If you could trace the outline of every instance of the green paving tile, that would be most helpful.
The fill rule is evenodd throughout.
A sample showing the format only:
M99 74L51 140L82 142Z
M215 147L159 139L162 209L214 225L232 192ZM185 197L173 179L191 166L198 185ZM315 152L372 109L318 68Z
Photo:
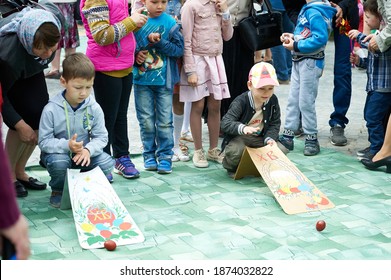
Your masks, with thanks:
M302 155L303 140L294 141L297 148L287 155L297 166L337 206L332 209L294 215L286 215L260 177L250 177L235 181L228 177L221 165L213 164L207 169L196 169L191 162L175 162L173 174L161 176L155 172L142 171L139 179L127 180L115 174L113 187L145 236L145 242L118 247L116 251L110 252L103 249L85 250L79 247L71 210L63 211L51 208L48 204L50 189L38 192L31 192L27 198L18 200L23 213L28 219L33 252L32 259L106 259L110 260L123 259L135 260L184 259L274 259L278 260L325 259L333 260L344 259L391 259L391 176L383 172L366 171L356 159L334 151L323 149L319 156L309 158ZM30 166L28 170L48 183L49 178L45 169ZM320 233L315 230L315 222L323 218L327 223L326 229ZM136 166L142 166L142 156L133 157Z

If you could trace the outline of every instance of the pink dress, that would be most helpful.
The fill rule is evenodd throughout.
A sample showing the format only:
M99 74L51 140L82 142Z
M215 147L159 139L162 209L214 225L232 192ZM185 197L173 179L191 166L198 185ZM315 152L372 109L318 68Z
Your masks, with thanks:
M222 56L223 40L229 40L233 34L233 29L231 21L229 17L224 19L222 14L216 11L215 3L208 0L187 0L183 6L181 14L182 22L182 31L184 38L185 49L184 52L184 64L181 71L180 94L180 102L193 102L198 101L208 96L213 95L214 100L221 100L230 97L225 68ZM196 87L190 87L187 81L188 75L185 73L196 73L198 77L198 83Z

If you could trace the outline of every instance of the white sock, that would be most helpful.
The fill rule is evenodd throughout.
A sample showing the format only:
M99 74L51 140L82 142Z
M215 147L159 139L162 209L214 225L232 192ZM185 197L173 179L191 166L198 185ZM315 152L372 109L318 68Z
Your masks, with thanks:
M184 114L182 127L181 131L184 132L189 131L190 129L190 115L192 104L192 102L184 102Z
M181 135L181 131L183 120L183 115L178 115L173 113L173 120L174 132L173 137L174 135L174 147L179 147L179 142Z

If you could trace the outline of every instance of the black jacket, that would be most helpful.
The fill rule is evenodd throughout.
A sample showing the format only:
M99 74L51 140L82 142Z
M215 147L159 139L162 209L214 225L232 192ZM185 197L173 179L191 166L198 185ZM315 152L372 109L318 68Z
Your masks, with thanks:
M235 98L231 104L228 111L221 120L221 129L224 133L224 138L222 144L222 150L224 150L225 146L235 137L243 134L243 127L246 126L256 112L252 95L250 91L247 91ZM264 127L259 136L265 139L269 137L276 141L280 130L281 122L281 114L278 99L274 94L270 99L263 107L263 123Z

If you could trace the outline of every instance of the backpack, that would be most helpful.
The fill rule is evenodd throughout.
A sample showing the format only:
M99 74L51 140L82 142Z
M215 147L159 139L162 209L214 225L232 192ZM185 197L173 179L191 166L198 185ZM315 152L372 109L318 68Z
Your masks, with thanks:
M22 10L26 7L28 6L32 6L36 3L31 3L34 1L26 0L0 0L0 19L3 18L7 17L12 14L16 12L18 12Z

